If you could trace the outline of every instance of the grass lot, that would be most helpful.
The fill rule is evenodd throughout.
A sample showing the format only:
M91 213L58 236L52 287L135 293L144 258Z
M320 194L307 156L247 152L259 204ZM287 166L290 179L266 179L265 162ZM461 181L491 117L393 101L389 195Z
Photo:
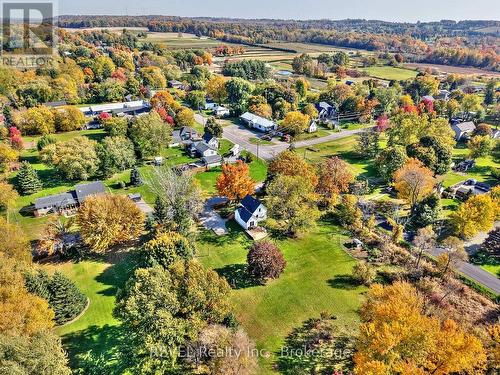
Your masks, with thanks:
M272 145L275 144L271 141L263 140L259 138L255 137L253 137L249 139L249 142L256 145Z
M307 318L318 317L322 311L337 315L340 323L351 326L357 325L357 311L365 288L353 285L350 275L355 261L342 248L342 243L348 239L340 233L336 227L328 223L322 223L309 234L299 240L275 240L287 260L287 267L283 275L277 280L269 282L266 286L257 285L247 278L244 272L249 241L236 224L230 225L230 232L227 236L219 237L206 232L198 242L200 259L206 266L214 269L220 274L225 276L233 287L232 298L238 318L258 347L267 351L272 355L269 359L261 359L261 374L272 373L272 365L285 338L294 328L299 327Z
M318 128L317 132L309 133L305 132L298 135L294 140L295 141L299 141L317 138L323 137L332 134L332 132L324 129L322 128Z
M480 266L480 267L486 271L500 278L500 264L484 264Z
M244 273L247 249L251 242L237 225L232 221L228 236L217 237L211 232L201 232L198 241L199 260L207 267L212 268L228 279L233 288L231 295L237 317L259 348L270 353L270 357L260 360L262 374L272 373L272 365L277 358L277 353L287 335L309 318L319 316L322 311L337 315L340 324L356 328L358 322L357 311L365 288L355 285L350 277L355 260L344 251L342 244L348 240L337 227L328 223L322 223L309 234L300 239L279 239L274 240L283 252L288 264L284 273L278 280L269 282L266 286L258 285ZM49 271L59 270L73 280L90 299L90 305L84 314L74 322L55 330L61 336L72 366L84 366L86 359L86 353L90 351L110 366L109 373L122 373L116 360L120 343L127 337L112 314L116 292L130 276L136 264L134 256L127 253L109 254L104 259L86 260L79 263L68 262L43 266Z
M76 283L79 288L89 298L90 303L84 314L77 320L64 326L56 328L56 332L62 337L63 344L69 355L70 363L73 368L81 366L85 360L85 355L90 351L97 357L102 355L103 360L112 366L116 363L117 346L124 336L119 327L119 323L112 315L117 289L122 287L131 274L135 264L131 255L124 254L112 254L101 260L86 260L79 263L68 262L43 266L50 272L57 270L63 273ZM119 373L117 368L114 373Z
M392 67L393 66L371 66L373 67L362 68L362 70L367 72L369 76L376 78L387 80L404 80L416 77L418 71L408 69Z
M344 160L351 164L354 174L367 178L371 178L376 177L377 174L372 161L369 160L359 159L354 151L357 137L355 136L352 136L340 139L329 142L308 147L298 149L298 152L305 156L306 160L314 164L319 163L326 158L335 156L339 156Z

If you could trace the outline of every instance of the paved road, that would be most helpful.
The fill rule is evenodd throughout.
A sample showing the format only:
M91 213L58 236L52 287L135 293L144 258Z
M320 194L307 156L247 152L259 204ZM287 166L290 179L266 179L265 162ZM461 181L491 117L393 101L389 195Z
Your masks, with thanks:
M256 145L250 142L250 139L258 137L263 133L255 132L242 125L233 124L223 127L223 137L229 140L233 143L238 144L244 149L265 160L273 159L276 155L285 150L291 145L291 144L274 139L272 141L273 145ZM354 130L345 130L322 137L301 141L295 142L296 148L306 147L348 137L364 131L366 129L358 129Z
M459 261L455 269L459 272L463 274L494 291L498 294L500 294L500 279L489 273L478 266L472 264L467 262ZM436 257L443 253L445 250L441 248L435 248L429 253Z
M248 151L262 159L267 160L273 159L276 155L285 150L290 146L290 144L276 139L272 140L273 145L257 145L250 142L250 138L257 138L263 135L263 133L251 130L243 125L234 124L223 127L223 137L235 144L239 144L243 149ZM295 142L296 148L306 147L348 137L364 131L367 128L360 128L362 129L350 130L345 130L322 137L301 141ZM204 125L206 121L205 117L198 113L195 113L195 119L199 124Z

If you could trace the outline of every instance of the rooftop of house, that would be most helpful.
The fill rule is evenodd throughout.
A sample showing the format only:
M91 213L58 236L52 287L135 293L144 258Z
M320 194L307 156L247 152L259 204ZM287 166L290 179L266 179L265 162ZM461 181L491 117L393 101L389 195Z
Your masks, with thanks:
M252 214L256 211L261 204L261 202L257 199L249 195L246 195L241 202L241 205Z
M329 110L329 109L334 107L329 104L329 103L322 101L323 102L319 102L317 105L318 108L321 109Z
M215 138L216 139L216 137L214 137L211 133L207 132L206 131L202 137L203 140L208 143L209 142L213 139Z
M249 112L246 112L239 117L247 122L251 122L257 124L262 127L267 128L273 128L276 124L272 121L257 115L253 114Z
M100 181L97 181L88 183L76 185L74 190L63 193L48 196L39 198L35 200L35 209L40 209L50 207L62 207L74 205L83 203L88 196L92 195L101 194L105 192L105 188L104 184Z
M47 102L42 104L45 106L54 108L58 107L65 106L67 105L67 102L65 101L55 101L51 102Z
M219 155L214 155L210 156L207 156L202 158L203 163L207 165L210 164L221 163L222 161L222 157Z
M95 112L118 111L122 110L122 113L125 109L129 110L135 110L143 108L148 106L148 103L142 100L137 100L137 101L110 103L94 105L78 108L83 112Z
M65 192L67 193L62 193L48 196L39 198L36 199L34 205L36 210L51 207L58 207L74 205L78 203L74 192Z
M101 194L105 192L105 188L104 184L100 181L95 181L93 182L84 184L80 184L75 186L75 190L78 202L83 203L87 197L92 195Z
M471 121L467 122L464 122L455 124L452 126L463 132L468 131L473 131L476 129L476 125Z
M213 148L209 146L206 142L202 141L194 143L194 146L199 153L203 153L208 150L214 150Z

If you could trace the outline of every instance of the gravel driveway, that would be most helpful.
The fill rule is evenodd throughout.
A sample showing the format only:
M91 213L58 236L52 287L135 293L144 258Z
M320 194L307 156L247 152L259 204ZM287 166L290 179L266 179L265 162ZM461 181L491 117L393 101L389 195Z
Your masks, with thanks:
M203 210L199 216L199 219L206 229L214 231L215 234L219 235L223 235L227 233L226 224L227 220L222 218L214 208L214 206L227 202L227 198L223 197L214 197L208 199L205 203Z

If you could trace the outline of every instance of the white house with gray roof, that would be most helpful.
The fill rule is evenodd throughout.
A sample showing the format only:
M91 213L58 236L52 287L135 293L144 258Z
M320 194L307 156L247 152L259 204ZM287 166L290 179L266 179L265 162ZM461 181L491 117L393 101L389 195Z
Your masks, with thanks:
M262 132L268 132L277 129L277 125L275 122L249 112L246 112L240 116L240 120L244 122L248 127L258 130Z
M467 122L465 122L453 124L452 128L455 133L455 137L456 141L460 141L461 139L466 138L476 129L476 125L471 121Z

